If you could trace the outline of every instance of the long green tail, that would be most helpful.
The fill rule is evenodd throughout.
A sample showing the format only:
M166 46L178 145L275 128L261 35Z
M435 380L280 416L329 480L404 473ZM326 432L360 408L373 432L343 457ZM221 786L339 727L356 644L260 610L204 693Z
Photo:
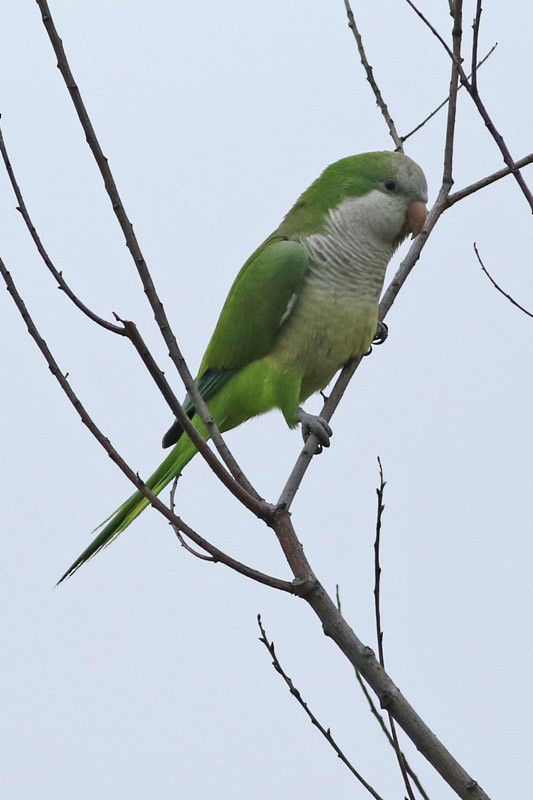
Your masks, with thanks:
M149 500L137 491L128 499L109 517L100 524L105 526L92 542L74 562L60 579L58 584L71 575L82 565L110 543L131 524L138 515L149 505ZM195 454L197 450L187 436L183 435L166 458L146 482L147 486L157 495L178 475Z

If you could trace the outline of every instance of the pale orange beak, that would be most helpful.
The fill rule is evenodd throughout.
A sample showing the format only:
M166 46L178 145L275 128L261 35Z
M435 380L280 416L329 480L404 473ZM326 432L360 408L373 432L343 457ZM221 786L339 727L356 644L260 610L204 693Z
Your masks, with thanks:
M420 201L413 201L407 206L406 223L409 231L411 231L413 239L421 232L425 223L427 215L427 210L425 204Z

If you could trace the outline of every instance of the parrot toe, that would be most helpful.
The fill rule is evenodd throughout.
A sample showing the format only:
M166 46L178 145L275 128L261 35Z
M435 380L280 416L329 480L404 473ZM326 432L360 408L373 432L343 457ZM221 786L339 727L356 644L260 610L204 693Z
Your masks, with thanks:
M323 417L305 412L302 408L298 408L298 420L301 426L302 437L306 443L310 435L314 434L318 440L316 452L320 453L324 447L330 447L330 438L333 432L327 421Z
M383 321L378 321L376 332L374 337L372 343L376 345L380 345L384 343L388 336L388 326Z

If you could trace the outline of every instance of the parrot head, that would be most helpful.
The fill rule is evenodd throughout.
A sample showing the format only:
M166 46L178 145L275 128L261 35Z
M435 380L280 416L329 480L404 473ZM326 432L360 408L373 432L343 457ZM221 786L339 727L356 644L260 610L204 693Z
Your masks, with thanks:
M428 191L426 178L421 168L411 159L402 153L383 151L365 153L344 158L328 166L319 177L300 197L285 218L278 231L283 234L305 236L322 233L332 213L341 208L350 209L357 212L359 224L364 220L365 234L371 238L388 243L395 249L410 233L413 238L420 233L426 220Z

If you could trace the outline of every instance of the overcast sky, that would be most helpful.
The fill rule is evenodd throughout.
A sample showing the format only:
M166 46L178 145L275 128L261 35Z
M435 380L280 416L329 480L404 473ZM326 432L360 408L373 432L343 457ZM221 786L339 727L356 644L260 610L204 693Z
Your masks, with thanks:
M324 725L386 800L404 796L397 768L347 664L303 602L247 581L223 567L198 561L180 548L164 519L148 510L120 539L57 590L53 584L89 541L91 530L131 492L127 481L92 438L60 391L5 291L0 298L2 389L0 393L3 556L0 565L2 635L1 796L45 800L209 798L367 797L290 697L257 638L256 615L260 612L282 662ZM378 455L387 479L382 551L382 609L387 669L413 706L492 798L529 797L533 775L532 625L532 321L494 290L481 272L471 245L476 241L488 268L507 291L533 310L531 212L510 178L456 206L443 217L388 318L390 339L364 362L335 416L332 448L314 461L295 503L293 517L311 563L328 591L340 584L344 614L363 641L373 647L373 555ZM341 1L293 0L210 2L51 0L51 8L91 116L191 370L197 368L227 291L242 262L277 224L294 200L328 163L348 154L392 147L363 75ZM0 32L0 110L5 138L30 211L50 253L76 292L95 312L135 319L180 395L179 378L174 374L58 71L35 2L20 0L4 7ZM0 171L0 251L49 345L95 419L133 468L145 477L160 462L160 438L173 419L128 343L93 326L75 310L46 273L18 216L6 176ZM449 59L404 2L382 2L354 3L371 61L400 132L409 131L447 95ZM516 159L532 151L530 3L486 2L479 53L499 44L478 79L486 103ZM260 570L290 577L272 534L236 504L198 457L186 470L177 494L178 512L205 537ZM275 501L300 450L300 437L274 412L227 435L228 442L260 492ZM503 166L501 156L466 95L460 99L455 177L457 189ZM439 185L445 119L442 113L410 141L406 152L425 168L433 202ZM453 795L403 737L401 744L434 800ZM450 28L447 1L421 3L444 36ZM464 9L467 40L475 3Z

